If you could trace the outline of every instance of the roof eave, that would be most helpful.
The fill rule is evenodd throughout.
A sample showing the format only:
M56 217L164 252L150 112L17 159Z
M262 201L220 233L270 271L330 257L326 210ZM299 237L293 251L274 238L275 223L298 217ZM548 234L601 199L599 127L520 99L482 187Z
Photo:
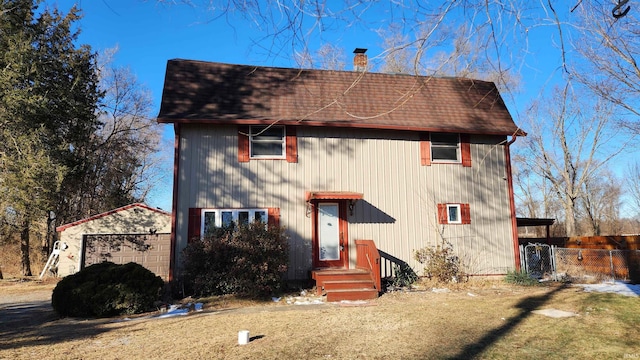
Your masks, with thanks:
M451 132L475 134L490 135L505 135L526 136L527 133L518 128L505 130L484 130L456 128L409 126L373 123L355 123L344 121L328 121L306 120L278 120L252 119L237 119L233 120L225 119L185 118L158 117L157 122L161 124L195 124L218 125L269 125L275 122L280 125L340 128L374 129L387 130L430 132Z

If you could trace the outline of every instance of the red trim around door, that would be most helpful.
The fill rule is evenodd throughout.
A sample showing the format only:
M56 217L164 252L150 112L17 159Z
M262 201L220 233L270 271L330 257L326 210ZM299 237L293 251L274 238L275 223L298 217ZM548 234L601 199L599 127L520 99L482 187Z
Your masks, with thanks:
M312 264L314 268L331 267L342 268L349 269L349 243L347 213L347 201L343 199L339 200L333 199L335 200L311 200L312 212L312 253L313 259ZM319 259L319 235L318 212L318 205L323 203L338 203L339 230L340 242L343 247L343 249L340 254L340 261L322 262Z

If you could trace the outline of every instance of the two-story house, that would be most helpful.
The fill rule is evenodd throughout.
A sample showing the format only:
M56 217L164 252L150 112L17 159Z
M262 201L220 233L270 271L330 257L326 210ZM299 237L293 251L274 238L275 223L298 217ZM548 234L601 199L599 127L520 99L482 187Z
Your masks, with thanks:
M349 71L310 70L226 64L177 59L168 61L159 123L173 124L175 132L173 219L174 272L180 272L180 252L209 228L230 222L271 221L286 226L290 239L289 280L310 279L312 272L322 269L356 269L360 239L371 240L383 255L383 277L386 258L406 262L420 273L420 265L413 258L413 250L438 245L444 239L451 244L472 275L499 275L515 268L519 257L508 145L521 133L511 117L494 83L461 78L442 78Z

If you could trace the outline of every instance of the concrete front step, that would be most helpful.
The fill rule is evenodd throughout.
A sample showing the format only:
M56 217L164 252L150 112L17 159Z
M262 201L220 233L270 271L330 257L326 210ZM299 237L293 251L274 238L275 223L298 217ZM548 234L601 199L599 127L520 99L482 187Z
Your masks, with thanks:
M326 292L326 302L335 302L345 300L365 300L374 299L378 297L378 290L374 289L346 289L342 290L331 290Z

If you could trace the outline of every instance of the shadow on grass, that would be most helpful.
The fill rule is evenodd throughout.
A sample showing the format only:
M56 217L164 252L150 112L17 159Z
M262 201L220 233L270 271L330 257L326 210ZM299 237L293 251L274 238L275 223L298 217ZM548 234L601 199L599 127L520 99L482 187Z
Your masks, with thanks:
M557 293L568 287L564 284L542 295L528 297L520 301L515 307L521 310L520 312L506 321L504 325L491 331L475 343L469 344L456 355L449 359L471 359L476 358L484 352L489 347L494 343L509 333L524 320L530 315L532 311L537 309L546 303Z
M113 319L88 319L60 318L53 309L50 301L35 301L27 303L3 304L0 308L0 350L7 350L25 347L49 345L71 340L87 338L109 331L111 329L101 327L102 324L113 322Z

